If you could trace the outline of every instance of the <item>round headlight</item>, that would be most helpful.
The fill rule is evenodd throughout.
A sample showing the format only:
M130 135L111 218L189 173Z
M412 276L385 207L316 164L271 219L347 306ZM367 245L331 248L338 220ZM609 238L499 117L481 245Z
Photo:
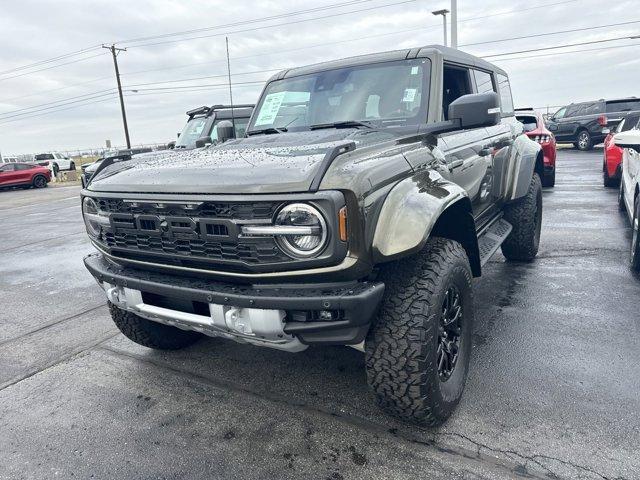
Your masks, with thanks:
M297 203L288 205L281 209L276 218L275 224L278 226L307 227L308 233L302 234L281 235L277 237L278 243L285 252L295 257L308 258L316 255L326 246L328 234L325 220L320 212L315 208L310 205Z
M89 197L84 197L82 204L82 209L83 217L88 234L93 237L98 237L100 233L100 223L97 221L99 217L99 211L98 207L96 203L93 199Z

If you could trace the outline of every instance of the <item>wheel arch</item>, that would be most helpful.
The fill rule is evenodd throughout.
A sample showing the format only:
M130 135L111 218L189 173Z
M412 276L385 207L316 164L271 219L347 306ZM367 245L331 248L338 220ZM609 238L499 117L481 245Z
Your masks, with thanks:
M534 172L539 173L541 178L543 178L544 166L544 154L541 146L524 135L520 135L514 142L510 155L510 159L507 174L505 199L508 201L516 200L526 195Z
M382 263L409 256L422 250L430 237L438 236L457 241L465 248L474 276L480 276L481 272L477 235L470 201L465 191L459 186L446 180L433 170L426 170L396 184L386 197L378 217L373 238L373 258L375 263Z

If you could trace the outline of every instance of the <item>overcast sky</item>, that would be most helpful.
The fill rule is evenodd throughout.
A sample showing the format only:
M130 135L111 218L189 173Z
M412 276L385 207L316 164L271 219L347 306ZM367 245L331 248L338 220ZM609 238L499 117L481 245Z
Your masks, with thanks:
M103 43L117 42L130 48L118 56L126 96L125 100L132 144L173 141L185 122L185 112L193 107L229 102L228 88L224 87L226 69L224 32L229 36L235 103L255 103L265 79L277 70L348 56L442 42L442 21L430 11L451 7L449 0L302 1L126 0L23 0L19 2L3 1L0 28L0 148L3 155L104 146L106 138L116 145L125 144L119 104L111 89L116 86L110 52L95 47ZM626 0L604 3L600 0L458 0L459 15L458 42L462 49L479 56L638 35L640 31L640 0ZM489 59L509 72L516 106L557 106L574 101L640 95L640 39L627 39L571 48L565 50L592 50L570 54L548 55L561 49L525 54ZM238 23L320 7L315 12L197 32L188 35L131 41L141 38ZM590 30L475 45L469 44L586 27ZM24 69L19 67L75 52L86 47L88 51ZM635 20L639 23L603 28L594 27ZM196 91L175 88L205 85Z

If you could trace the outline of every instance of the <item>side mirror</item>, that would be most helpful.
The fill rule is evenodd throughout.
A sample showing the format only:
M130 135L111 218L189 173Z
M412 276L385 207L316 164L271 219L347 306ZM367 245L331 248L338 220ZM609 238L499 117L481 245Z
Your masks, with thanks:
M167 144L167 149L174 149L176 144L176 141L172 141Z
M208 136L204 136L196 140L195 144L196 148L201 148L212 143L212 139Z
M479 128L484 127L494 126L500 123L501 115L499 96L493 92L463 95L455 100L449 105L448 112L448 116L449 120L458 121L461 129Z
M613 139L613 143L617 146L621 148L628 148L633 149L640 152L640 130L630 130L625 132L621 132L614 135Z
M231 121L223 120L225 121L220 121L216 127L218 142L222 143L228 140L235 138L235 130Z

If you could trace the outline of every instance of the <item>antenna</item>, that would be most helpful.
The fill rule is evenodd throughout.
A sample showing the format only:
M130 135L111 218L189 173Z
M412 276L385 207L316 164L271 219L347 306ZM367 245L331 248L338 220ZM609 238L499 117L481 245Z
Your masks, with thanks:
M229 93L230 97L231 115L232 123L235 133L235 121L233 101L232 90L231 76L230 67L229 44L228 37L225 37L226 45L227 64L228 70Z

